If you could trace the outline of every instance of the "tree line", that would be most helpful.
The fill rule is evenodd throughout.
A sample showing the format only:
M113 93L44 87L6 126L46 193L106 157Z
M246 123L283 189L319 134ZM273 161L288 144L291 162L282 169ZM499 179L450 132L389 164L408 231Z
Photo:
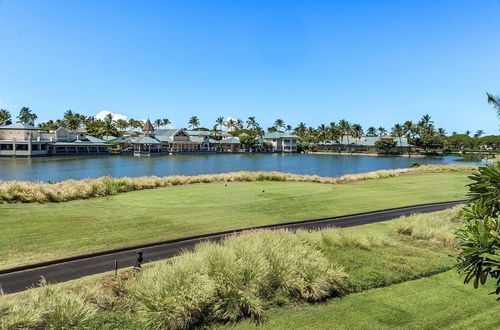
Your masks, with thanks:
M316 149L325 142L335 143L339 141L348 145L355 144L361 137L381 137L389 135L398 139L401 145L404 137L411 144L426 151L441 149L445 148L454 150L475 149L481 146L486 146L496 149L500 148L500 136L485 136L481 129L472 134L469 130L463 133L452 132L449 136L445 129L436 127L430 115L426 114L415 122L410 120L402 123L397 123L389 129L371 126L364 130L360 124L350 122L344 119L315 127L307 126L304 122L300 122L296 127L285 123L284 119L276 119L273 125L264 130L253 115L246 120L218 117L210 128L202 127L198 116L191 116L187 122L188 129L209 131L212 136L220 137L225 129L235 136L244 135L243 140L249 145L257 143L259 137L268 132L289 132L294 134L298 137L300 149ZM39 128L43 130L54 130L61 126L71 130L83 129L90 135L98 137L108 135L118 136L127 130L135 130L142 127L144 121L133 119L126 120L122 119L114 120L111 114L100 120L94 117L82 115L71 110L67 110L61 119L51 120L38 124ZM22 123L34 125L38 117L29 107L23 107L16 118ZM158 118L153 121L153 126L157 129L170 128L171 121L167 118ZM0 124L13 120L8 110L0 109ZM381 149L389 149L393 147L391 140L384 139L379 142ZM494 102L495 98L488 94L489 102Z

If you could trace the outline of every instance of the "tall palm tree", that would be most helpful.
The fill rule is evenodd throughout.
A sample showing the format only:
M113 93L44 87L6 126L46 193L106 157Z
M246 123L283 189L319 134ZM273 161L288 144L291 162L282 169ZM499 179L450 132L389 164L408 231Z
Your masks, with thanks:
M255 130L258 125L257 121L255 116L251 116L250 118L249 116L246 122L247 126L246 127L251 129L254 130Z
M349 136L351 133L351 124L346 120L343 119L339 121L339 125L341 139L341 143L343 143L343 138L346 137L347 137L347 144L350 151L349 140Z
M307 132L307 127L305 123L301 122L300 122L298 126L295 129L295 134L301 138L304 138Z
M167 118L163 118L162 121L163 127L167 128L171 123L169 119Z
M128 126L129 128L129 122L126 120L122 119L118 119L116 122L117 129L118 127L121 130L125 130Z
M220 131L222 131L224 123L224 117L222 116L218 117L216 120L216 124L220 126L219 127Z
M291 132L293 129L292 125L286 125L285 131L287 132Z
M284 120L280 119L276 119L273 125L279 132L280 127L281 128L285 128L285 124Z
M229 131L231 131L235 130L238 126L238 122L235 120L231 118L225 122L225 126L227 127Z
M496 109L497 113L497 114L500 118L500 96L487 93L487 95L488 103L492 104L494 109Z
M243 129L244 125L243 127L243 120L239 118L237 119L236 120L236 129L240 129L239 130Z
M387 131L384 127L380 127L377 129L379 133L379 136L382 136L387 135Z
M474 135L474 138L477 139L479 139L484 133L484 131L480 129L479 131L478 129Z
M328 136L328 128L325 124L321 124L317 129L317 136L318 142L323 142L327 140Z
M353 124L351 129L352 135L355 140L355 145L357 145L357 141L362 138L364 133L361 125L359 124Z
M200 123L200 122L197 116L194 116L190 117L190 118L188 122L188 127L191 127L193 129L199 127Z
M157 129L161 127L159 126L161 126L163 122L162 119L156 119L153 124L153 126Z
M391 135L397 136L399 140L399 144L400 154L402 153L402 137L404 134L404 126L400 124L395 124L393 128L392 129Z
M377 131L375 127L369 127L367 131L367 136L373 137L377 135L376 131Z
M443 128L438 128L437 130L437 134L443 137L447 136L446 135L446 130Z

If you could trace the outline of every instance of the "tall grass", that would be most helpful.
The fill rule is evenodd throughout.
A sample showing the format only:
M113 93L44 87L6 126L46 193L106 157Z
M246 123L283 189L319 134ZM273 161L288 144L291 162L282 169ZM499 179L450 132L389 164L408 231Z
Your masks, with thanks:
M454 232L460 225L462 221L462 215L461 217L462 208L461 206L457 206L452 209L441 212L443 213L423 214L419 214L408 217L403 217L395 221L396 229L399 234L406 235L419 240L425 240L434 243L438 243L448 247L454 247L456 243Z
M40 182L10 181L0 182L0 203L37 203L58 202L117 194L124 192L170 186L201 183L224 182L284 181L309 182L332 184L339 184L365 180L385 178L411 174L430 173L452 171L467 171L475 168L474 165L427 165L414 168L375 171L366 173L345 175L337 178L291 174L276 172L237 172L222 174L215 174L192 176L177 176L157 177L153 176L133 178L128 177L120 178L103 177L95 179L73 180L67 180L52 184Z
M0 329L73 329L81 327L90 322L97 311L97 307L87 301L85 296L81 293L63 291L58 287L47 285L44 281L39 289L35 291L31 291L27 298L20 304L19 302L0 302Z

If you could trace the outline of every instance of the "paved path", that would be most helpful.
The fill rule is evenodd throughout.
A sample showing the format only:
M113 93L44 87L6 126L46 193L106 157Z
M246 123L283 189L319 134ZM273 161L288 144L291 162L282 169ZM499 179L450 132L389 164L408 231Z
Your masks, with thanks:
M37 284L43 276L50 283L62 282L90 275L114 270L116 260L119 268L134 266L137 251L142 251L145 263L173 257L183 250L191 249L198 243L209 240L216 241L228 235L250 229L266 228L309 229L318 229L328 227L349 227L384 221L416 213L424 213L440 211L465 202L463 201L447 202L412 206L358 214L272 225L263 226L196 236L106 251L30 265L10 269L0 270L0 288L6 294L22 291Z

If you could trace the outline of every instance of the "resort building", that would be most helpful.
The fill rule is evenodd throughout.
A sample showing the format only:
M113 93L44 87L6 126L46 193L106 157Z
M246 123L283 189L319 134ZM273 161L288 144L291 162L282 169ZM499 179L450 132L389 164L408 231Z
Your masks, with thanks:
M9 156L13 157L20 156L36 156L56 154L61 155L100 154L107 154L109 145L103 140L80 133L74 133L66 129L61 127L54 131L47 132L33 126L20 123L16 123L3 126L0 126L0 156Z
M401 142L398 137L389 136L375 137L364 136L360 138L355 138L351 136L345 136L340 140L319 142L317 147L321 150L343 151L358 152L382 152L375 146L375 142L381 139L391 139L396 142L396 146L390 150L386 151L389 153L398 153L400 152L405 153L409 152L412 147L408 142L407 137L401 137Z
M265 133L264 138L263 136L263 141L270 146L272 152L297 152L297 136L293 134L289 133L277 132L271 133Z
M206 131L202 131L188 130L184 128L168 129L161 129L155 130L150 121L147 119L142 130L143 135L135 137L131 136L113 140L122 145L123 151L133 151L134 155L141 156L163 152L169 153L188 152L238 152L240 147L240 140L236 137L224 137L224 135L219 136L220 140L211 138L210 133Z

